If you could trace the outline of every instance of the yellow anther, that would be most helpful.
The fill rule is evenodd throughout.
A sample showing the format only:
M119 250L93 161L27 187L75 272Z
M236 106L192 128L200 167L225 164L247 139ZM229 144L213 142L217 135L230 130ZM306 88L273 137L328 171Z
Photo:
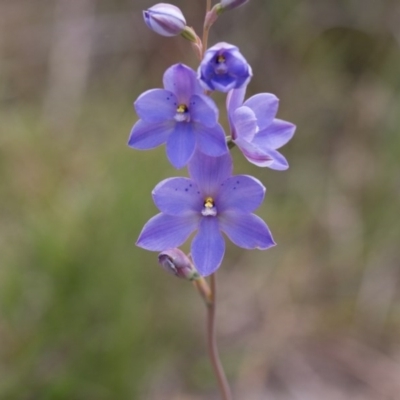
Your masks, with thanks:
M217 58L217 63L225 63L226 60L224 56L223 55L219 55Z
M188 111L186 110L188 110L186 105L182 104L180 104L177 108L177 112L180 113L184 113Z
M208 197L205 199L204 206L204 207L209 208L213 208L214 206L214 201L212 197Z

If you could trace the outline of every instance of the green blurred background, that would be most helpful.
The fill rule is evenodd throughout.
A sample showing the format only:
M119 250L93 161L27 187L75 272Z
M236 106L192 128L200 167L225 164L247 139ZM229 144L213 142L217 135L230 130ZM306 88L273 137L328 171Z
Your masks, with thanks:
M161 179L186 173L169 167L163 147L147 152L134 151L125 145L136 116L131 103L146 89L160 87L163 71L178 61L197 69L197 61L184 39L160 37L146 28L140 12L155 3L145 0L1 0L0 11L0 400L110 400L147 399L202 400L219 398L205 351L204 306L190 284L165 274L156 263L156 254L137 249L134 244L144 223L157 211L151 200L151 190ZM269 188L266 200L258 212L268 223L279 246L266 252L241 250L229 244L219 275L218 337L222 356L236 399L255 400L387 400L400 399L400 24L400 3L396 0L251 0L246 6L221 16L211 32L210 45L222 40L238 45L255 72L247 93L272 92L280 98L279 117L297 124L295 139L282 149L291 166L286 173L253 167L234 148L235 172L256 175ZM206 0L176 0L189 23L200 33ZM225 96L213 96L223 109Z

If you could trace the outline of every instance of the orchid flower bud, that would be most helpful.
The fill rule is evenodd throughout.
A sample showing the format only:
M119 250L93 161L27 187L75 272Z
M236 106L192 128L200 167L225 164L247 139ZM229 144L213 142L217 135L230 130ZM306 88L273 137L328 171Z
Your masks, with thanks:
M187 255L177 248L173 249L165 250L159 254L158 259L160 264L165 271L178 277L192 281L201 278L193 264Z
M220 5L220 12L225 11L240 7L242 5L243 5L249 1L250 0L221 0Z
M206 15L204 23L204 28L208 30L209 30L214 23L215 23L218 18L223 12L237 8L243 5L249 1L250 0L221 0L221 2L214 5L212 8Z
M145 22L150 29L163 36L169 37L178 35L182 33L186 26L186 22L185 18L183 14L179 8L171 4L165 3L159 3L142 12Z

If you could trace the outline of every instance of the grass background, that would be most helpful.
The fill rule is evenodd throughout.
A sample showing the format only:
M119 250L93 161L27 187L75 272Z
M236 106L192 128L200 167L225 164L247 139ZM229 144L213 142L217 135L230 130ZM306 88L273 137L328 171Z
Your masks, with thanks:
M134 243L144 223L157 211L151 200L151 190L163 178L185 174L168 165L163 147L143 153L126 147L129 131L137 118L131 104L146 89L160 87L163 71L178 61L197 69L197 62L185 40L157 36L143 24L140 11L154 4L147 1L64 0L6 1L0 4L0 396L1 400L218 399L205 351L203 305L190 285L165 274L156 264L156 254L136 248ZM396 399L399 393L400 359L399 223L400 191L400 7L396 1L348 0L251 0L246 6L223 15L213 28L209 44L221 41L237 44L255 72L247 93L272 92L281 99L279 117L297 124L296 136L283 150L291 166L285 173L253 167L234 148L235 172L256 175L268 188L266 200L258 212L268 223L279 246L266 252L240 250L229 244L219 276L218 334L222 357L237 399ZM200 33L206 1L176 1L190 24ZM221 123L226 123L223 94L213 96L221 108Z

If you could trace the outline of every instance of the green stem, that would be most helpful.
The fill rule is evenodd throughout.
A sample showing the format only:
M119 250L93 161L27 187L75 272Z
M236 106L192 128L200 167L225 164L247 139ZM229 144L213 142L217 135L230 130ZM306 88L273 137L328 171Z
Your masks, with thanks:
M209 27L204 27L203 29L202 48L202 56L204 56L204 52L206 51L208 45ZM207 0L206 9L206 16L208 13L211 9L211 0Z
M223 368L219 356L218 349L216 339L215 319L216 311L216 278L215 273L210 276L211 301L207 305L207 339L208 349L210 360L216 376L221 394L223 400L232 400L231 391Z

